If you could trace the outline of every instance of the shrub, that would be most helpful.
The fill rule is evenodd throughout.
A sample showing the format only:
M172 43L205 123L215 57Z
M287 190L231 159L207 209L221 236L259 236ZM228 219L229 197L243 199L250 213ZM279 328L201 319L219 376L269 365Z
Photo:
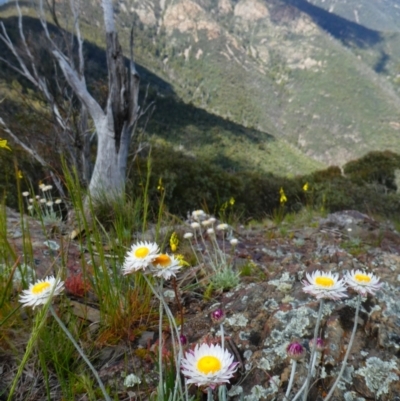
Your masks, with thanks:
M395 181L395 170L400 168L400 155L387 150L388 151L376 151L370 152L361 158L356 160L351 161L344 165L344 172L350 179L359 184L364 183L377 184L383 187L388 191L396 191L397 187Z

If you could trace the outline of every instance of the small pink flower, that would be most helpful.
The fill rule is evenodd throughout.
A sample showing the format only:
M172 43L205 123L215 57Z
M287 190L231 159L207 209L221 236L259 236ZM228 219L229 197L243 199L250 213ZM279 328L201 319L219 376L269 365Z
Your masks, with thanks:
M225 314L222 309L217 309L211 313L211 320L215 323L221 323L225 318Z
M293 342L288 345L286 350L289 357L290 358L296 360L302 359L304 356L306 352L305 348L298 342Z
M316 350L320 352L322 352L324 350L325 346L323 339L319 337L317 337L315 342L316 344ZM313 348L314 340L315 339L311 339L309 342L310 349L311 348Z

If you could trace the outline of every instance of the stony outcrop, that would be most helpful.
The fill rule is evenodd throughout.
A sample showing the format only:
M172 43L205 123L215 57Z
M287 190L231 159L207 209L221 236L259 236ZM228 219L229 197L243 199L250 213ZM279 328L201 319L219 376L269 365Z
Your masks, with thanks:
M224 324L225 335L229 338L227 344L240 359L242 369L230 391L231 396L243 393L246 401L265 400L283 400L290 373L291 365L286 353L286 346L293 341L301 341L306 347L313 335L319 302L303 292L302 280L306 272L320 270L341 273L359 268L376 274L384 283L383 289L375 295L363 299L355 339L345 373L334 395L333 400L357 401L376 399L383 401L393 401L400 392L399 370L400 330L399 316L400 312L400 236L391 226L379 224L367 216L355 211L333 213L320 221L318 227L295 230L287 235L293 239L280 238L262 241L260 233L246 233L247 241L242 242L241 257L253 259L267 278L258 282L243 283L237 288L223 295L218 305L214 304L194 319L194 329L189 332L192 341L208 338L210 332L218 338L219 326L213 326L209 321L209 312L217 307L222 307L227 315ZM308 400L322 400L335 380L348 344L354 322L356 293L341 302L325 301L320 332L326 346L317 361L317 372ZM300 388L306 378L309 354L298 366L293 394ZM362 243L360 251L350 244L359 244L359 238Z

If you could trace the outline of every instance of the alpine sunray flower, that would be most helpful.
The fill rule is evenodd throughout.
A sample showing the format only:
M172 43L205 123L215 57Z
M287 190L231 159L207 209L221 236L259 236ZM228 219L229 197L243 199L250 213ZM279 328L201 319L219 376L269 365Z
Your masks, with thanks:
M317 270L310 274L306 273L307 280L303 280L303 291L310 294L314 296L318 299L325 298L336 300L347 297L345 284L344 279L339 279L339 275L337 273L323 272Z
M30 284L29 288L21 293L20 300L24 307L28 306L32 306L34 310L35 306L46 304L50 297L53 297L60 294L64 288L64 282L58 279L53 276L49 276L44 279L39 280L35 283Z
M360 270L353 271L352 271L346 275L345 279L347 285L357 292L363 296L365 296L369 293L373 295L382 287L382 283L379 283L379 278L372 273L368 273Z
M220 384L224 383L228 383L236 371L238 366L238 362L234 362L232 354L228 351L222 348L219 344L209 345L206 343L200 344L202 345L197 344L194 350L187 351L183 360L182 361L182 373L188 378L187 383L190 384L192 383L198 386L202 386L214 388Z
M149 272L150 273L157 277L161 277L165 279L165 280L169 280L172 276L175 276L177 271L179 271L181 267L181 263L175 256L166 254L161 254L156 256L156 257L151 264Z
M138 242L137 244L133 244L130 251L128 251L122 268L124 275L130 274L135 272L139 270L145 270L153 261L159 254L160 251L158 246L156 243L146 242Z

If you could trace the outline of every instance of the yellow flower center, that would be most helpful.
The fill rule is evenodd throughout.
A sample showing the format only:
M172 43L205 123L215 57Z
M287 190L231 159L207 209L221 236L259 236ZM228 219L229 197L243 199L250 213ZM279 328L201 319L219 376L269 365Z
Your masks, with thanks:
M153 263L155 265L159 265L163 268L164 268L168 267L171 263L171 258L166 254L162 254L155 258L155 259Z
M371 277L367 275L363 274L355 274L354 277L355 280L362 283L369 283L371 281Z
M47 289L51 286L50 283L46 282L40 282L42 283L38 283L33 286L32 291L33 294L37 295L41 293Z
M200 358L197 363L197 368L201 373L205 374L218 372L220 370L222 366L221 362L217 357L213 356L205 356L201 358Z
M332 287L334 284L335 283L333 279L329 277L322 277L320 276L315 279L315 283L320 286L325 287Z
M143 258L147 256L149 253L149 249L146 247L141 247L137 249L136 249L135 253L135 257L139 258Z

